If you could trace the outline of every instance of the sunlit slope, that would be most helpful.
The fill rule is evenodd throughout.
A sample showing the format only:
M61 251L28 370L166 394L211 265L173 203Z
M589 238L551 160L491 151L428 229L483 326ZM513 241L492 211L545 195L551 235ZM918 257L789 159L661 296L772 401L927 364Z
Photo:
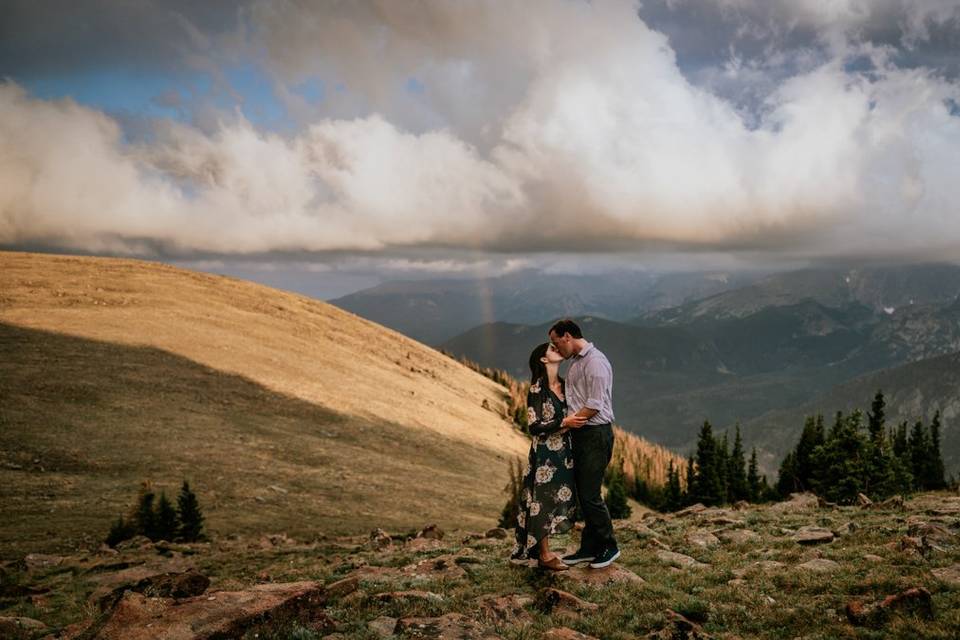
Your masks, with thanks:
M354 529L380 524L414 526L427 518L468 527L491 523L502 504L508 457L525 452L528 443L502 419L507 409L502 388L428 347L320 301L242 281L140 261L0 252L0 318L2 337L0 435L5 533L29 533L34 526L27 521L53 510L47 521L76 520L85 532L103 525L95 521L127 501L141 478L171 485L186 475L208 492L212 526L223 529L312 531Z

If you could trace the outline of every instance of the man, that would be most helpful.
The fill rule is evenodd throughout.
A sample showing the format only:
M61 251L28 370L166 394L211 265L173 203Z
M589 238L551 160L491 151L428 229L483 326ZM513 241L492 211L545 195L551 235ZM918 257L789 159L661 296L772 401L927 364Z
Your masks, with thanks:
M578 500L585 522L579 549L576 553L562 557L565 564L574 565L589 562L591 568L602 568L610 565L620 555L608 509L601 495L602 481L613 452L612 368L606 356L584 338L578 325L570 319L563 319L554 324L548 332L550 341L563 357L572 361L567 375L565 392L569 415L575 415L585 419L583 424L573 423L572 430L574 469Z

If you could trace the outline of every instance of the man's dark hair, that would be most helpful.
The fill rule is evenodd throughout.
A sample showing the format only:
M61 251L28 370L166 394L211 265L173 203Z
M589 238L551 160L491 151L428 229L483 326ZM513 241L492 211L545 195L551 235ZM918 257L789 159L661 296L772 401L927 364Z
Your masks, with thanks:
M573 338L580 339L583 337L580 327L571 319L563 319L556 322L550 329L548 333L556 333L557 336L561 337L565 334L570 334Z

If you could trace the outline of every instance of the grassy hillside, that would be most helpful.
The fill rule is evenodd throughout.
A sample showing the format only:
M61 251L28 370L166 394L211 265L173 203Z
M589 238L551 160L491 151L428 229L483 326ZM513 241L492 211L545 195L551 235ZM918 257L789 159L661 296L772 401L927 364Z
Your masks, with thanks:
M502 387L430 348L322 302L246 282L139 261L0 252L0 551L65 546L104 534L108 520L127 507L141 479L172 491L184 476L196 486L214 532L287 531L294 535L362 530L374 525L414 526L429 518L450 526L479 527L494 523L503 501L508 458L525 453L528 442L506 422L506 393Z

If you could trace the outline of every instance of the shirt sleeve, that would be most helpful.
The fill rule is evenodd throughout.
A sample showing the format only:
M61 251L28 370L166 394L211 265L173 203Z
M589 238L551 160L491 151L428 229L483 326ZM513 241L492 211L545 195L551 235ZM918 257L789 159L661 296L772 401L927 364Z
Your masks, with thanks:
M552 400L549 396L549 392L542 388L539 393L533 392L528 392L527 400L528 414L528 431L531 435L538 436L549 435L560 430L562 421L564 417L562 411L556 411Z

